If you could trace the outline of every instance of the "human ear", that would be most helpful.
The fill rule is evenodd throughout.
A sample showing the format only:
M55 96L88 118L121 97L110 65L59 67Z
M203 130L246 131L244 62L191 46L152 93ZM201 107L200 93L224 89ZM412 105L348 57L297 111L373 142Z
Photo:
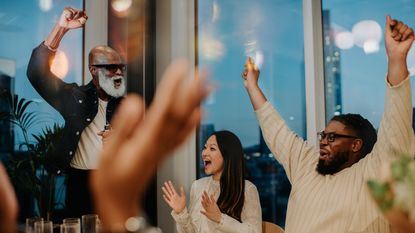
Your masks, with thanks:
M89 70L92 76L97 76L97 72L98 72L97 68L93 66L89 66Z
M352 144L352 150L353 152L357 152L361 150L363 145L363 143L362 139L355 139Z

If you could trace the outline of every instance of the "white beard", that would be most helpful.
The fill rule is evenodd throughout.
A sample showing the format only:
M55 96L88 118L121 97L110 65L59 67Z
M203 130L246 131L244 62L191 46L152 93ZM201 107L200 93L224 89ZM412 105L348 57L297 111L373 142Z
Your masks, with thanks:
M113 97L120 97L124 95L126 90L125 80L123 76L119 75L118 75L111 77L106 75L103 71L99 70L98 72L99 84L102 89L109 95ZM121 83L119 87L116 88L114 85L114 80L116 80L117 79L121 79Z

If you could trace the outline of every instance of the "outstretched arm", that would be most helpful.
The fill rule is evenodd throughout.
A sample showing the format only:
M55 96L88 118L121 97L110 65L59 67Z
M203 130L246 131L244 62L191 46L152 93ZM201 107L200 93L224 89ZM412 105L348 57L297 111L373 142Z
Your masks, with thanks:
M67 94L71 92L71 86L63 81L51 72L51 62L54 58L56 50L65 33L71 29L82 27L85 23L87 19L86 14L82 11L74 9L75 8L66 7L61 14L60 18L45 41L33 50L27 69L27 76L30 82L36 90L46 101L63 115L68 111L66 107L68 103L68 100L72 100L72 97Z
M44 43L46 46L53 50L57 49L63 37L69 30L79 28L83 26L87 20L87 16L85 12L71 7L65 7L61 15L59 20L54 27L46 39Z
M265 141L276 159L283 165L289 179L293 183L296 178L301 176L307 170L302 168L311 164L312 160L317 154L316 148L309 146L304 140L300 138L292 131L291 131L277 111L273 108L266 98L259 86L258 81L260 72L249 56L246 62L244 71L242 73L242 77L253 107L256 113L258 121L262 131Z
M385 39L385 43L388 59L388 69L387 80L389 84L387 88L384 111L378 134L378 140L373 149L374 158L377 162L373 164L372 169L368 170L369 174L377 174L381 162L385 161L404 154L413 156L415 144L414 139L414 133L412 129L412 101L409 74L406 61L408 52L414 40L414 34L412 29L400 21L394 20L388 15L386 19Z
M144 118L144 108L141 98L135 95L126 96L112 122L113 130L111 139L103 148L97 170L92 173L91 184L98 213L102 218L105 230L122 231L126 220L141 213L138 203L146 189L148 183L156 170L158 164L162 161L176 148L182 143L195 128L201 119L201 102L207 95L211 88L206 82L205 75L196 76L189 80L189 73L187 63L182 61L170 65L157 89L155 97Z

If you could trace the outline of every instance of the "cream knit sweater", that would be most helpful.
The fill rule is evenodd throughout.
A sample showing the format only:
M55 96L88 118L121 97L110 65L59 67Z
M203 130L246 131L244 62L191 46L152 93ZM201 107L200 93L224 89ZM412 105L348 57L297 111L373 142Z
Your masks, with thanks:
M319 155L319 148L308 144L289 129L277 111L267 102L256 111L257 117L265 139L274 156L284 167L292 186L292 190L289 198L285 233L344 233L348 232L383 233L391 232L389 225L378 210L368 193L366 183L369 178L379 177L381 163L389 161L400 153L415 155L414 134L412 128L412 105L410 79L409 77L393 88L388 85L383 116L378 132L378 139L371 153L352 166L332 175L322 176L315 171Z

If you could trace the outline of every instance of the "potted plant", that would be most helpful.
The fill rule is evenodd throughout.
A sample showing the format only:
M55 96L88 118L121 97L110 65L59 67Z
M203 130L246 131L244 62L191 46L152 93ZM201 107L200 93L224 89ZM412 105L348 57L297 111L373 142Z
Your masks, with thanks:
M35 112L29 112L28 107L35 102L22 98L17 95L13 95L7 91L1 91L0 96L9 106L10 111L6 112L0 112L0 120L8 121L19 128L23 136L23 142L19 144L19 150L14 150L7 159L5 165L16 191L20 204L30 209L22 212L26 213L21 217L30 217L37 209L37 215L49 220L54 209L55 203L55 176L47 172L45 168L45 156L49 153L53 153L54 149L54 141L61 136L62 131L62 127L55 123L52 127L47 127L42 130L40 134L31 134L35 141L30 141L29 134L33 125L43 122L38 117L43 113ZM36 207L23 197L30 195L29 199L35 200Z

